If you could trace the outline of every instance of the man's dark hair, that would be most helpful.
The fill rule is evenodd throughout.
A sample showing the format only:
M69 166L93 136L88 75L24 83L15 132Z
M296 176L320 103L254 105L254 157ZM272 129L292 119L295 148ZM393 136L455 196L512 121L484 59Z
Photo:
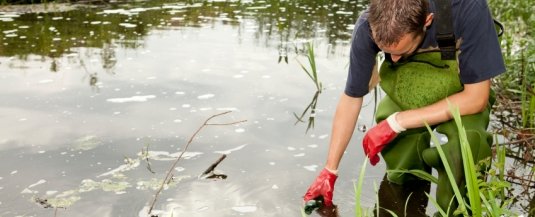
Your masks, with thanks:
M428 4L427 0L370 0L368 21L372 30L374 39L377 45L388 46L397 44L404 35L409 33L413 33L417 36L424 34L424 28L428 10Z

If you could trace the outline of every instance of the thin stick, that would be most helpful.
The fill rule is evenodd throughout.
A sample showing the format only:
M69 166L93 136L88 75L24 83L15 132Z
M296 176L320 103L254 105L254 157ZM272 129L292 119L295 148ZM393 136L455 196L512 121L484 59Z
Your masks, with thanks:
M226 158L226 156L224 153L220 158L206 169L206 170L201 174L204 175L211 173L218 165L220 163Z
M517 144L519 143L526 142L530 141L531 140L535 139L535 136L531 136L533 137L530 137L518 140L512 141L501 143L499 145Z
M159 195L163 189L165 184L170 178L173 170L182 156L187 150L189 146L192 142L196 135L206 126L212 125L216 126L225 125L232 125L244 122L248 121L247 120L243 120L229 123L225 123L213 124L208 123L210 120L214 118L231 112L232 111L227 111L222 113L214 115L205 120L205 121L195 132L190 138L185 146L184 150L183 150L171 166L166 175L162 183L157 191L154 195L151 205L148 211L149 215L154 207L154 206Z

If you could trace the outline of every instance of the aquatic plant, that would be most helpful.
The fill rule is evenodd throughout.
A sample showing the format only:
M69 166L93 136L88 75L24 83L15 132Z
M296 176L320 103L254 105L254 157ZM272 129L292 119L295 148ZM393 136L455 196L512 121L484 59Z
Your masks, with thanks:
M297 120L295 123L296 124L300 122L305 122L303 119L304 117L308 112L310 109L310 114L308 118L308 123L307 128L305 133L307 133L310 129L314 127L315 119L315 113L317 102L320 92L318 91L316 91L311 101L308 106L304 109L302 113L298 116L295 112L293 113Z
M514 184L515 191L515 207L521 208L530 216L535 216L535 205L533 197L533 186L535 182L535 169L533 165L535 153L535 43L533 36L535 29L535 20L533 14L533 2L524 0L515 1L497 0L489 0L489 4L496 19L502 22L505 28L504 34L500 37L502 52L506 66L506 72L494 79L493 87L496 91L497 100L493 114L498 118L494 128L496 132L505 137L503 144L506 149L506 156L514 162L508 165L508 170L505 174L505 179Z
M494 217L509 216L515 214L506 207L510 204L510 200L506 199L504 193L510 186L504 179L504 171L503 167L505 160L505 149L498 147L497 152L497 161L494 161L494 166L498 168L501 174L498 176L491 176L491 180L485 180L484 176L478 176L478 172L472 154L461 119L459 108L450 106L450 110L452 114L459 133L465 178L468 201L465 202L464 195L461 195L459 187L464 187L457 185L453 177L451 168L443 151L441 145L436 146L446 171L452 187L455 193L455 199L459 205L454 214L459 214L465 216L490 216ZM434 199L430 198L438 210L441 216L451 216L453 213L447 213L438 206ZM431 135L432 141L436 144L441 144L427 123L426 126Z
M355 206L355 210L356 216L363 216L363 210L361 204L361 200L360 198L362 190L363 183L363 179L365 174L366 167L368 160L367 156L361 168L361 170L359 176L358 183L356 183L354 184L355 194L355 202L356 200Z
M535 42L532 37L535 29L535 20L532 15L532 2L523 0L519 1L489 0L489 5L498 5L501 7L494 7L493 15L504 24L505 30L503 36L501 37L502 53L506 64L507 72L499 76L496 80L496 86L498 90L498 94L509 100L503 103L503 107L512 111L520 115L518 123L512 123L509 128L519 128L511 130L524 133L528 131L530 135L535 135ZM532 137L531 143L535 142L535 137Z
M303 64L297 59L296 59L299 64L304 71L310 78L314 83L316 87L317 91L321 92L322 88L322 84L319 80L317 70L315 58L315 54L314 49L313 42L308 42L306 45L307 54L305 55L307 58L310 68L310 70L306 69L308 68Z
M487 159L480 162L474 162L471 151L461 119L459 109L452 106L450 109L459 132L462 149L461 149L466 182L467 195L462 195L460 188L456 183L453 174L441 145L436 146L444 166L454 193L454 198L459 206L454 209L443 210L438 204L435 198L426 193L430 201L436 208L439 216L445 217L454 215L471 216L491 217L512 216L517 216L510 208L513 202L513 198L509 198L506 194L511 188L511 184L505 180L505 166L506 148L502 145L497 145L495 160ZM357 217L372 216L362 206L360 197L363 185L363 179L368 158L367 157L362 166L359 176L358 182L354 184L356 205L355 203L355 214ZM436 184L438 179L425 171L417 170L389 170L386 172L409 173L418 177ZM434 144L440 144L440 142L429 125L425 124L431 135L431 138ZM489 168L483 176L477 171L483 171L479 168ZM393 216L397 216L397 214L385 209L388 212ZM405 208L410 197L410 194L406 201ZM454 210L454 213L449 213L450 210ZM382 209L377 203L378 209Z
M308 119L308 123L307 127L306 132L310 129L314 127L315 119L315 112L318 99L319 95L322 90L322 84L319 80L317 70L315 58L315 54L313 44L313 42L308 42L305 46L306 51L306 55L310 68L310 70L302 63L296 58L296 60L299 64L303 70L309 77L313 82L316 88L316 91L311 101L301 114L302 115L297 115L295 112L293 113L297 120L295 124L301 122L305 122L303 119L306 114L310 109L310 114Z

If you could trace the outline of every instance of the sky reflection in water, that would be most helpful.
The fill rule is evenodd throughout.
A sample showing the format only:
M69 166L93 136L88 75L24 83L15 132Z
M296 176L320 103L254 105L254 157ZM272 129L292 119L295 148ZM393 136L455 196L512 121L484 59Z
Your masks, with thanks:
M233 126L207 126L195 139L188 152L188 157L180 161L174 172L175 180L159 197L155 210L163 214L181 216L300 216L301 196L324 163L334 108L345 84L349 36L359 5L341 1L330 5L291 5L270 5L262 2L193 4L177 3L106 9L94 9L95 13L82 9L60 13L26 14L1 13L0 18L0 80L1 104L0 158L4 162L0 168L0 215L52 215L53 209L45 209L33 200L45 198L68 207L57 211L59 216L142 216L159 182L172 162L194 132L209 116L229 110L233 112L212 121L223 123L247 119L246 123ZM319 77L325 88L318 99L315 127L305 134L306 124L295 124L293 113L301 113L315 93L315 87L294 59L306 60L302 53L303 42L314 40ZM363 158L358 142L352 142L344 159L335 199L341 216L353 215L354 203L353 182L356 178ZM215 170L229 177L224 180L200 180L196 177L222 154L229 155ZM380 165L367 172L366 183L380 182L384 168ZM372 105L364 108L359 125L371 124ZM367 187L363 196L365 205L373 204L374 190ZM280 55L288 55L288 63L276 63ZM142 157L144 148L149 151L149 162ZM356 131L353 141L359 141L363 135Z

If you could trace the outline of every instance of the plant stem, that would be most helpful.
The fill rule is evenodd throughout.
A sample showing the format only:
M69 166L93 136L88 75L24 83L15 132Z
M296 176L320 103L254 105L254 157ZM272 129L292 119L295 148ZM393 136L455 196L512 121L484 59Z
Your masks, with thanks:
M217 126L226 125L232 125L244 122L247 120L243 120L229 123L222 123L214 124L208 123L210 120L218 116L224 115L231 112L232 111L228 111L218 114L214 115L205 120L205 121L195 132L190 138L186 144L184 149L173 163L167 172L167 173L159 188L154 195L150 206L148 212L149 216L152 211L159 195L163 189L165 185L171 177L171 174L173 170L176 166L178 162L181 158L184 153L186 152L196 135L206 126L215 125L213 126L219 125Z

